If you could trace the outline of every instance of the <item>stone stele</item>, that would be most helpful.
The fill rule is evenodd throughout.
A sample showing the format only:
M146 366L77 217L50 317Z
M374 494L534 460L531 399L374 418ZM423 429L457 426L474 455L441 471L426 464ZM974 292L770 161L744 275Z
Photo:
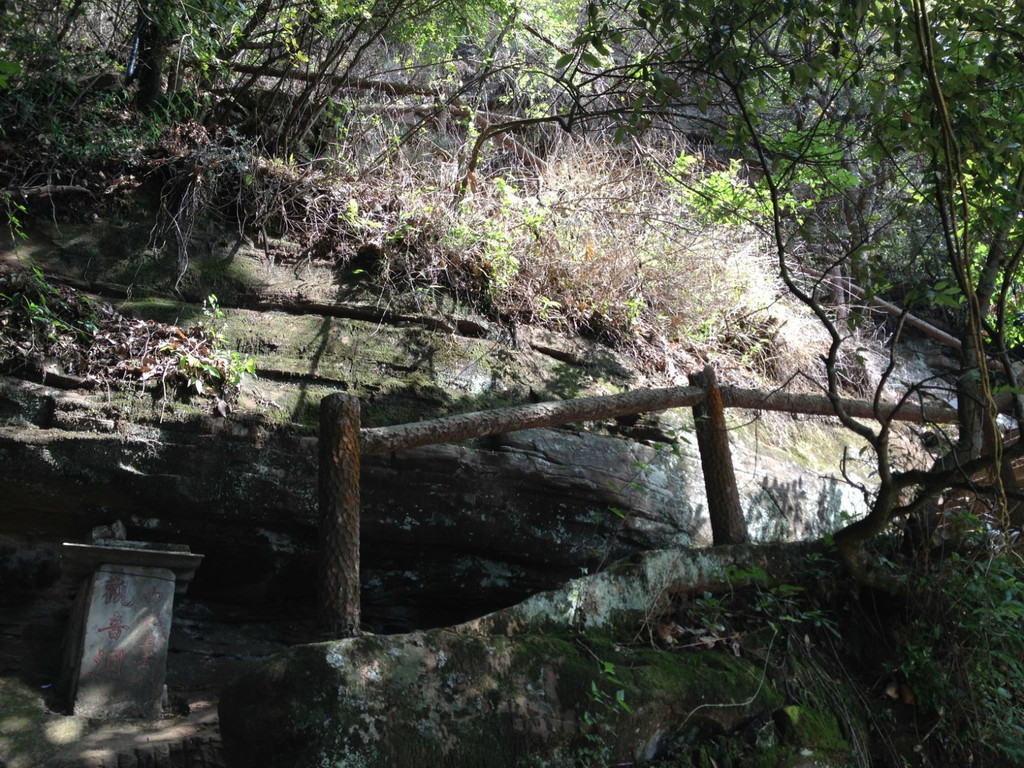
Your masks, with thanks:
M81 593L82 630L78 635L79 649L70 660L74 666L71 689L73 714L82 716L100 718L156 718L160 716L166 667L166 659L175 590L175 575L170 569L127 565L105 564L98 567Z

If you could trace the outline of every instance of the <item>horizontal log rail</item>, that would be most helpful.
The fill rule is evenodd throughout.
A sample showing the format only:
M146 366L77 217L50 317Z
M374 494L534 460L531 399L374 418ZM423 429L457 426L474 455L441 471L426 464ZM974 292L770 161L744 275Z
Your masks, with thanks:
M448 443L527 429L549 427L573 422L598 420L681 407L692 407L704 400L704 388L690 386L635 391L622 394L514 406L482 412L455 415L419 422L360 430L360 453L375 454L440 443ZM826 396L752 390L722 385L721 391L723 407L787 412L806 415L835 416L835 406ZM867 400L840 399L840 406L853 418L886 419L918 423L948 423L956 421L957 410L942 404L917 404L909 401L901 404L882 403L877 407Z

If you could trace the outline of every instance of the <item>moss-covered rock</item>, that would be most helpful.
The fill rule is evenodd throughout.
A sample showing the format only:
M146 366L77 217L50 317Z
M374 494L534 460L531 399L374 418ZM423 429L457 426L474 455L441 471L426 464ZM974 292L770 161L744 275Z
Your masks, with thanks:
M371 636L293 648L235 682L220 699L221 730L230 764L298 768L326 765L339 766L526 766L561 758L567 766L578 756L598 752L617 761L650 760L662 751L688 719L725 731L741 719L777 706L777 694L761 683L761 669L749 661L715 651L684 653L621 646L583 636L476 636L447 629L385 637Z
M807 707L796 705L790 705L777 710L774 714L775 723L780 733L780 738L784 744L809 749L831 751L845 751L850 747L843 737L839 725L834 715Z

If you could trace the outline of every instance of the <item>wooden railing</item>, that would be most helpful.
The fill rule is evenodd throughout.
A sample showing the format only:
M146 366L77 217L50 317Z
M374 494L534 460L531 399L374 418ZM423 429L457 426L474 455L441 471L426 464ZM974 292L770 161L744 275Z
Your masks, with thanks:
M342 393L324 397L320 406L319 495L321 535L319 601L322 623L337 637L356 635L360 620L359 541L359 476L360 456L511 432L683 407L693 407L714 545L744 542L747 538L732 463L723 409L731 407L815 415L834 415L841 411L855 418L940 423L956 421L956 410L942 404L925 404L908 401L892 404L718 386L712 368L691 377L691 386L636 391L623 394L523 405L388 427L361 429L359 399Z

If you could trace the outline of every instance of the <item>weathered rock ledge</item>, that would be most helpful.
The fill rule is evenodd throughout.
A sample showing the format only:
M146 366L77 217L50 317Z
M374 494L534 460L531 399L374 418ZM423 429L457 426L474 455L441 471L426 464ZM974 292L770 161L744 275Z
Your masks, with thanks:
M800 709L770 670L783 668L778 632L754 633L730 650L698 648L665 650L641 640L684 594L746 585L730 568L767 567L782 579L797 572L810 548L746 547L651 552L486 617L451 628L388 636L369 636L296 647L276 656L230 685L220 700L221 730L229 764L295 768L322 766L374 768L415 765L473 767L561 766L575 764L637 764L723 736L734 738L744 728L770 732L777 757L822 766L842 757L849 740L864 740L855 723L838 724L829 712L831 741L789 739L772 724L784 706Z

